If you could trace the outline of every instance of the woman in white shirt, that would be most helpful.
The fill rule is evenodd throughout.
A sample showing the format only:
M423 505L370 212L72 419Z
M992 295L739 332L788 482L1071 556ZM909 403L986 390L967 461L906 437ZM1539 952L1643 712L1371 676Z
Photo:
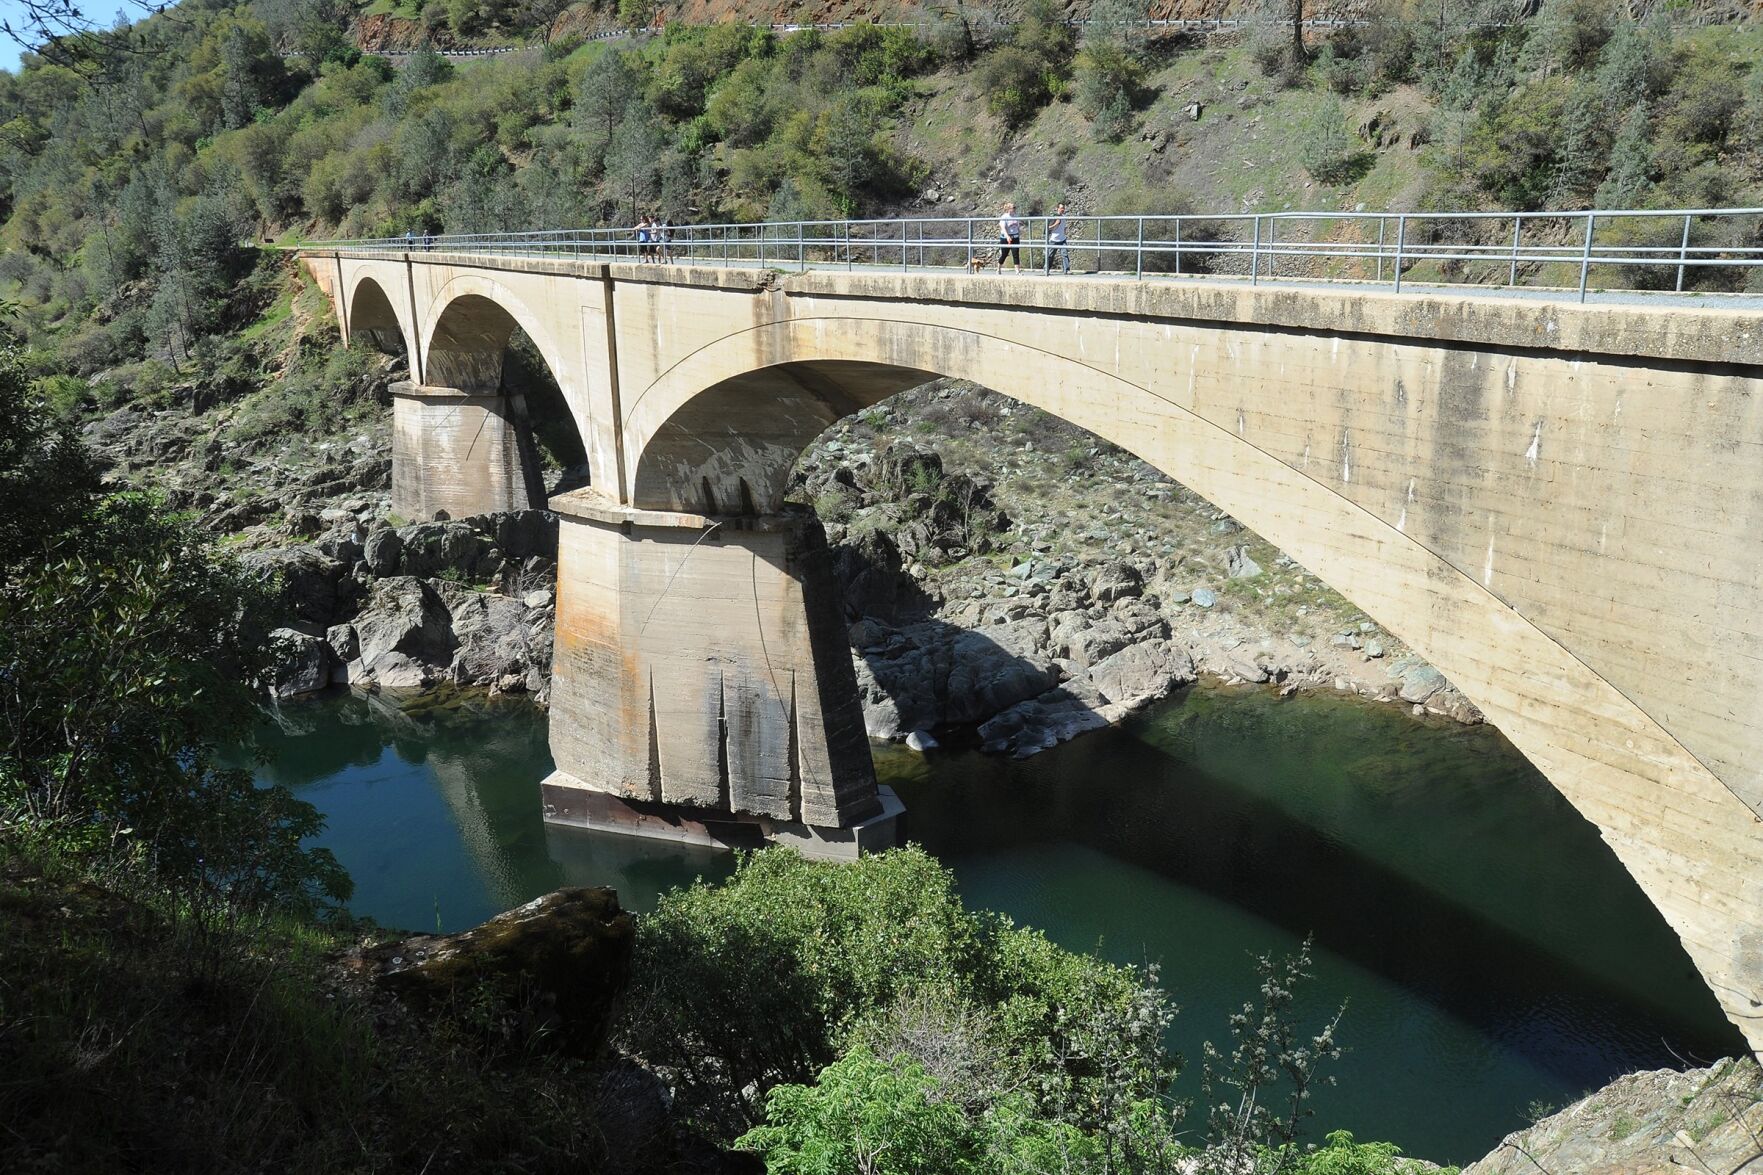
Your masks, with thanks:
M1005 202L999 221L1000 245L997 272L1002 273L1006 259L1013 259L1019 272L1021 272L1020 244L1022 231L1022 222L1016 215L1014 203Z

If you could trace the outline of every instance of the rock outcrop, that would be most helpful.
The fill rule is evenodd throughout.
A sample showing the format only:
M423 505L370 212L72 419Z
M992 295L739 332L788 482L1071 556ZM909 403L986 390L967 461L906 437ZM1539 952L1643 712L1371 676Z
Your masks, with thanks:
M1528 1128L1508 1136L1493 1152L1464 1169L1464 1175L1533 1175L1542 1170L1554 1175L1679 1175L1686 1172L1736 1173L1763 1170L1763 1078L1755 1061L1748 1058L1690 1071L1658 1070L1627 1075Z
M621 909L615 891L605 888L574 888L555 891L451 937L420 935L363 951L351 962L419 1014L454 1016L468 1029L504 1034L520 1042L549 1038L572 1057L593 1058L604 1048L616 1003L628 980L635 933L630 915Z
M552 641L557 521L545 511L525 511L369 530L358 540L351 537L360 525L345 524L316 543L265 551L250 556L254 564L279 583L290 627L276 632L277 663L268 689L281 699L343 683L373 688L416 689L444 682L533 694L541 700L548 694Z

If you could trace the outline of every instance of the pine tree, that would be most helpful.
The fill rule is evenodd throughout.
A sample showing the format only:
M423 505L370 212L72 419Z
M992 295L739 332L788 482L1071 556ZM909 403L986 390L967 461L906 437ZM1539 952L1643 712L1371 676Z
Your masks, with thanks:
M1609 208L1639 207L1654 186L1652 180L1653 156L1648 105L1643 102L1634 107L1624 119L1611 149L1607 177L1597 190L1596 201L1599 206Z

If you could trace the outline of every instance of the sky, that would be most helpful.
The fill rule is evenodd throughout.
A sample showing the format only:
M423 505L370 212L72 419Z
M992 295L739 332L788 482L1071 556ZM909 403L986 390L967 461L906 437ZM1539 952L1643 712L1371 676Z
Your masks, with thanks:
M78 6L90 17L107 25L123 7L117 0L88 0ZM0 69L17 72L21 48L8 38L0 35ZM19 0L0 0L0 19L8 20L16 25L21 22L23 6Z

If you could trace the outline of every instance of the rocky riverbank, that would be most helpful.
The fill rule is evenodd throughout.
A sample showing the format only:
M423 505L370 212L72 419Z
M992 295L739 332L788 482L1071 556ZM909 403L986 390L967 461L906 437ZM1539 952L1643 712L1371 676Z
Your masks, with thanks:
M1471 723L1481 717L1439 674L1307 571L1201 499L1127 453L1057 419L971 385L940 380L840 423L803 454L792 496L823 519L845 596L855 666L870 735L926 747L953 732L997 753L1024 756L1110 723L1204 674L1283 690L1336 689ZM541 512L434 521L399 520L390 514L389 428L383 414L363 416L348 433L322 438L291 436L243 448L230 443L225 412L126 410L88 427L87 435L123 480L154 485L246 551L249 560L280 579L286 615L277 636L281 664L270 690L283 698L339 684L403 690L448 682L547 698L554 612L556 521Z
M1660 1175L1695 1171L1728 1175L1763 1170L1763 1078L1754 1059L1745 1058L1687 1071L1661 1070L1628 1074L1525 1130L1510 1135L1488 1155L1465 1168L1464 1175Z

